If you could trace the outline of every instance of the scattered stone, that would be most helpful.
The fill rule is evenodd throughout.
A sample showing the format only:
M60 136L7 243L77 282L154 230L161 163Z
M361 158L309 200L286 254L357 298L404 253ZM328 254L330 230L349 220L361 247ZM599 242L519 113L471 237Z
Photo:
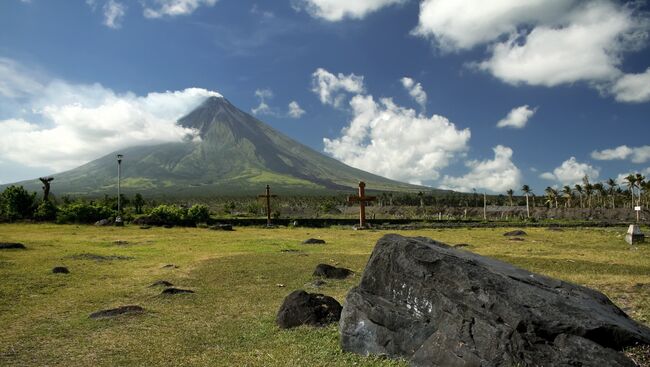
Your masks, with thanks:
M524 238L518 237L513 237L508 239L510 241L525 241Z
M326 278L331 279L345 279L354 272L349 269L345 268L340 268L336 267L326 264L318 264L314 272L313 271L313 276L317 276Z
M136 305L130 305L126 306L121 306L117 308L104 310L93 313L89 317L93 319L103 318L114 317L122 315L139 314L144 313L145 310L141 307Z
M457 244L453 246L455 248L459 248L468 247L471 245L464 243L459 243L461 244Z
M175 269L180 268L176 265L174 264L167 264L161 267L163 269Z
M231 224L216 224L209 227L208 228L212 230L229 231L233 231L233 228Z
M52 273L57 274L69 274L69 271L67 267L57 266L52 269Z
M138 228L142 229L149 229L152 227L149 225L143 225Z
M342 307L338 301L331 297L322 294L308 293L302 290L296 290L288 295L284 300L278 312L276 319L277 325L281 328L286 329L302 325L323 326L336 322L340 319Z
M161 294L166 295L184 294L188 294L195 293L194 291L185 289L173 288L165 288L167 289L163 290Z
M275 287L284 288L285 286L286 285L279 283L275 285L277 286Z
M101 255L89 253L84 253L80 254L74 254L67 257L75 260L89 260L101 262L101 261L122 260L130 260L135 258L129 256L115 255Z
M20 243L0 243L0 249L26 249L25 245L24 245Z
M114 243L112 244L120 246L127 245L129 244L129 242L124 240L116 240L112 242Z
M421 237L409 238L396 235L386 235L379 240L370 258L359 285L348 292L340 323L341 343L343 350L363 355L374 354L409 359L414 366L634 366L633 362L621 352L626 348L638 344L650 344L650 328L634 321L600 292L530 272L499 261L456 249L430 239Z
M174 285L170 282L164 280L160 280L151 284L150 287L154 287L161 286L170 287Z
M327 284L327 282L321 279L316 279L310 284L313 286L317 288L318 288Z
M514 231L507 232L502 235L507 236L524 236L528 234L525 231L521 230L512 230Z
M98 221L93 225L98 226L109 226L113 224L113 221L110 219L102 219Z
M302 244L325 244L326 242L325 240L313 238L309 238L309 239L303 241Z
M300 250L294 249L284 249L280 250L281 252L288 253L296 253L300 252Z

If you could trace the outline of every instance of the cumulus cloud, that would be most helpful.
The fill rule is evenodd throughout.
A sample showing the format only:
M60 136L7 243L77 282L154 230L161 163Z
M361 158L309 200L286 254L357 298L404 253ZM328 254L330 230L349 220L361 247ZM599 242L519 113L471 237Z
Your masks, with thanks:
M103 7L104 17L104 25L110 28L117 29L121 27L122 19L126 13L126 6L123 4L113 0L109 0Z
M610 149L606 149L601 151L594 151L590 154L592 158L598 160L624 160L629 158L634 163L644 163L650 160L650 146L630 147L623 145L618 147Z
M254 115L273 114L273 112L269 105L267 104L267 100L273 98L273 94L272 90L268 89L257 89L255 92L255 96L257 96L260 102L258 106L252 109L251 111Z
M488 45L489 58L473 64L479 69L490 73L504 82L515 85L522 84L546 86L553 86L581 81L587 82L605 90L622 75L620 67L625 52L639 49L647 39L649 24L647 17L632 2L626 5L607 0L589 2L574 0L508 0L496 2L481 2L470 0L426 0L421 3L418 27L413 30L413 34L430 39L439 48L447 52L467 50L479 45ZM644 90L632 82L622 82L622 85L633 84L632 91ZM630 80L641 78L635 75Z
M465 164L471 171L465 175L460 177L444 176L441 187L459 191L468 192L474 189L482 189L494 192L504 192L511 188L520 186L522 176L520 171L512 161L513 152L511 148L499 145L493 148L494 154L494 159L481 161L475 160L469 161Z
M289 110L288 111L288 116L292 118L298 119L299 118L306 113L300 106L297 101L291 101L288 106Z
M151 0L143 2L144 10L143 15L148 18L160 18L166 16L172 17L192 14L195 10L201 6L214 6L218 0Z
M563 162L560 166L555 168L552 172L545 172L540 175L541 178L558 182L564 185L572 185L583 182L581 181L586 174L592 182L597 180L600 173L598 169L586 163L581 163L577 161L575 157L570 157L569 159Z
M220 96L218 93L198 88L152 93L141 96L130 93L117 93L99 84L75 84L60 80L52 79L38 83L43 87L38 90L27 88L20 98L22 107L9 112L13 117L0 119L0 159L6 163L12 162L31 167L45 167L58 171L72 168L103 155L128 146L152 144L163 142L181 141L194 136L194 131L177 125L176 121L209 96ZM12 70L20 80L30 78L22 74L22 69ZM0 103L17 98L3 94Z
M305 9L310 16L333 22L340 21L346 18L355 19L362 19L367 15L380 9L391 5L404 3L406 0L314 0L293 0L293 8L299 11Z
M634 74L628 74L624 75L614 83L611 89L611 93L614 95L616 100L620 102L637 103L646 102L650 101L650 67L644 73Z
M341 73L337 75L333 74L322 68L318 68L312 75L312 91L319 95L320 101L324 104L328 104L338 108L344 101L347 96L346 93L360 94L365 91L363 76L358 76L353 74L345 75Z
M348 126L343 129L341 136L335 139L324 139L325 151L346 164L393 179L419 184L426 180L435 180L439 178L441 169L447 166L454 157L465 152L471 135L469 129L459 129L445 117L436 115L429 117L419 114L414 110L398 106L389 98L384 98L377 101L371 95L355 95L350 102L353 117Z
M403 77L401 80L402 86L407 90L409 94L420 106L422 111L426 111L427 95L423 89L421 83L417 82L417 83L411 78L407 77Z
M531 109L528 105L524 105L512 109L505 118L497 122L497 127L501 128L506 127L510 127L520 129L525 127L528 121L536 112L537 108Z

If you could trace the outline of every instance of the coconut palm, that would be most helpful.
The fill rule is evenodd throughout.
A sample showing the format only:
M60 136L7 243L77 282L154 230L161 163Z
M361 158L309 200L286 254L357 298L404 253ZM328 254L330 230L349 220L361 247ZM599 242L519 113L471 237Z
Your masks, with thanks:
M526 204L527 214L527 218L530 218L529 201L529 199L528 198L530 193L532 192L529 186L527 185L523 185L521 190L524 194L526 198Z
M510 207L511 206L513 206L513 198L514 190L512 189L508 189L507 192L506 192L509 198Z
M634 189L636 185L636 181L637 177L633 174L630 174L624 178L625 183L628 188L629 191L631 196L631 207L634 206Z
M598 203L602 202L603 203L603 207L605 207L605 198L607 194L607 193L603 184L601 183L596 183L592 185L596 193L598 193L599 197Z
M574 189L578 194L579 196L580 203L580 207L583 208L583 193L584 191L582 186L578 184L575 184Z
M558 206L558 200L557 202L558 193L555 189L549 186L545 189L546 197L546 202L549 206L549 208L552 208L554 202L556 209Z
M567 208L571 207L571 201L573 197L573 192L570 186L566 185L565 185L562 190L562 195L565 199L565 207L567 207Z
M611 178L610 177L607 181L608 188L606 193L610 196L611 200L612 208L615 208L615 202L616 188L618 185L615 179Z

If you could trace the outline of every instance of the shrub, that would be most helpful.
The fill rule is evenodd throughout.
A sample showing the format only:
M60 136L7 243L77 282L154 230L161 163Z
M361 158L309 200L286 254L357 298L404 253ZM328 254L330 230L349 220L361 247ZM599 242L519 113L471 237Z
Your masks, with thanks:
M209 209L206 205L200 204L194 204L187 212L187 220L195 224L198 223L206 223L210 217L210 213Z
M99 220L109 218L114 216L114 211L107 207L98 204L82 202L75 202L61 207L57 216L57 222L62 223L93 223Z
M148 217L155 222L163 224L180 224L184 220L187 215L187 210L183 208L179 207L175 205L170 205L162 204L152 209Z
M55 220L57 216L57 208L55 204L48 200L49 201L42 201L38 206L34 214L34 218L41 221L48 221Z
M30 193L21 186L16 186L12 185L5 189L1 194L2 198L0 201L3 204L0 210L5 217L10 220L23 219L32 218L35 207L35 199L36 193Z

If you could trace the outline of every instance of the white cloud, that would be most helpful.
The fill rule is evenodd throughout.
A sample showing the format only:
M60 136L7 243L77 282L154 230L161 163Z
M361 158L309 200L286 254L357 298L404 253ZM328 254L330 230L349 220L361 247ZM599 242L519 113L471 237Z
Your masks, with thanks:
M103 7L104 17L104 25L110 28L117 29L121 27L121 23L122 19L126 13L126 7L124 4L117 2L113 0L109 0Z
M407 0L294 0L293 5L294 9L299 10L305 9L312 17L322 19L333 22L343 20L344 18L361 19L367 15L380 9L392 5L404 3Z
M417 82L417 83L411 78L407 77L403 77L401 80L402 86L407 90L409 94L421 107L422 111L426 111L427 95L423 89L421 83Z
M415 183L438 179L440 170L448 165L455 156L465 152L470 135L469 129L458 130L454 124L444 117L435 115L429 118L413 110L398 106L388 97L376 102L371 95L355 95L351 101L353 118L348 126L342 130L342 135L335 139L324 139L325 151L346 164L393 179Z
M288 111L288 116L292 118L298 119L299 118L306 113L300 106L297 101L291 101L288 106L289 110Z
M38 80L39 78L29 74L23 66L10 59L0 57L0 96L11 98L27 97L39 92L44 87L42 81Z
M153 2L154 7L144 4L144 16L148 18L160 18L166 16L175 17L173 16L187 15L192 14L195 10L201 6L214 6L218 0L150 0L149 3Z
M644 163L650 160L650 146L630 147L624 145L611 149L607 149L600 151L594 151L590 154L592 158L598 160L623 160L630 158L633 163Z
M650 101L650 67L644 73L634 74L628 74L624 75L613 84L611 91L614 95L616 100L620 102L637 103Z
M575 1L569 0L511 0L489 1L459 0L425 0L420 4L419 23L412 33L432 40L440 48L447 51L455 51L472 48L480 44L493 41L505 34L515 33L519 24L532 24L555 19L559 15L568 10Z
M21 110L9 111L15 116L0 120L0 159L6 163L12 162L31 167L45 167L58 171L72 168L115 150L131 146L183 140L195 133L191 130L176 125L176 121L209 96L221 96L217 93L200 88L191 88L179 91L169 91L138 96L130 92L119 94L99 84L74 84L59 80L49 80L38 83L43 87L38 91L30 89L18 98L22 106ZM22 75L25 69L17 68L12 70L19 80L29 79L29 75ZM16 100L10 95L5 95L4 100ZM20 114L22 109L29 110L29 114Z
M634 3L622 4L610 0L594 1L562 0L505 0L497 2L466 0L425 0L420 7L420 21L413 34L430 39L443 51L460 51L486 44L490 55L486 60L473 64L480 70L486 71L504 82L515 85L523 84L544 86L548 87L582 81L604 89L623 74L619 69L625 52L639 49L647 39L649 23L647 16ZM633 82L626 83L634 84L631 95L643 90Z
M269 115L274 113L269 106L266 101L269 99L273 98L273 94L272 90L268 89L258 89L255 91L255 95L259 100L260 102L258 106L252 109L251 112L255 115L261 115L265 114Z
M576 160L575 157L571 157L565 161L558 167L553 170L553 172L544 172L539 176L544 179L557 181L564 185L571 185L581 183L584 176L587 175L592 182L597 181L600 171L587 163L581 163Z
M324 104L329 104L335 107L340 107L346 97L345 92L357 94L365 92L363 76L358 76L353 74L345 75L341 73L335 75L322 68L318 68L312 75L312 91L319 95L320 101Z
M441 187L459 191L468 192L474 189L482 189L494 192L504 192L511 188L520 187L522 175L520 171L512 161L513 152L511 148L499 145L493 148L494 154L494 159L481 161L474 160L466 162L466 166L470 168L470 172L461 177L444 176Z
M537 108L530 109L528 105L524 105L512 109L505 118L497 122L497 127L501 128L506 127L510 127L520 129L525 127L528 121L536 112Z

